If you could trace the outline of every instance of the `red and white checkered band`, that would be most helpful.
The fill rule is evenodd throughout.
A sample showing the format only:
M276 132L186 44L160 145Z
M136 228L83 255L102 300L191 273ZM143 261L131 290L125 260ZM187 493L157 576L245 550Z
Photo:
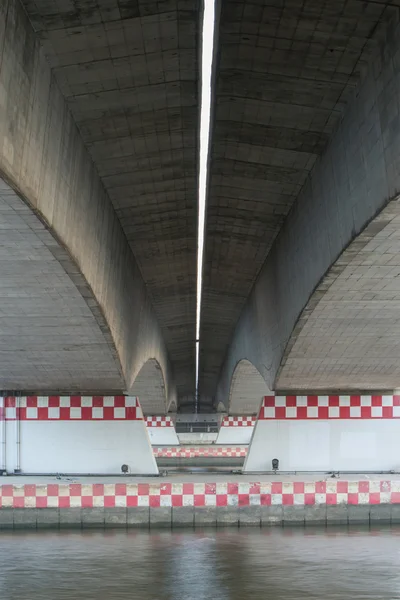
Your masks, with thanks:
M247 453L247 447L176 447L164 447L157 447L153 448L153 453L156 458L196 458L200 457L207 458L216 458L239 457L246 457Z
M166 416L147 416L146 418L145 416L146 426L149 427L174 427L173 423L170 417Z
M0 508L60 508L125 507L150 507L215 506L273 506L308 505L345 505L400 504L400 481L392 480L347 481L343 480L288 482L271 481L263 482L173 483L167 482L139 483L88 484L70 483L52 484L0 485Z
M143 414L137 397L122 396L27 396L19 397L9 396L0 398L0 420L6 420L47 420L86 420L143 420Z
M224 416L220 427L254 427L256 420L256 416Z
M264 397L258 420L283 419L292 419L296 420L313 419L390 419L400 418L400 396L392 395L330 395L318 396L314 395L300 396L275 396L271 395Z

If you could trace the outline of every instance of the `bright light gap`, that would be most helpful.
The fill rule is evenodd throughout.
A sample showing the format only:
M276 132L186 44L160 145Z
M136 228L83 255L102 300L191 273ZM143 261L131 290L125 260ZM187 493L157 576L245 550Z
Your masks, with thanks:
M215 0L204 0L202 35L201 84L200 134L199 171L198 202L198 232L197 255L197 287L196 310L196 367L195 412L198 412L199 354L200 340L200 323L202 292L202 278L204 247L206 200L207 196L208 165L211 110L211 90L212 68L214 48L215 6Z

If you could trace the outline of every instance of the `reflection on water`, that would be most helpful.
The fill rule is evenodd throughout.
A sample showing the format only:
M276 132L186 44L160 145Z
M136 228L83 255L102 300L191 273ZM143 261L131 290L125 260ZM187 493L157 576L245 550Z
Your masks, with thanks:
M0 600L95 600L139 599L144 600L287 600L309 599L340 600L360 599L387 600L400 599L400 529L351 530L337 529L252 529L193 532L86 531L82 532L20 532L0 534Z

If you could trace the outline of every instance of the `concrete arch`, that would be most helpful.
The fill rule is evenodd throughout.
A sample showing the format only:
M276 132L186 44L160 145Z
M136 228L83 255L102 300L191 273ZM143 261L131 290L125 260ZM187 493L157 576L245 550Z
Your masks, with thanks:
M258 413L263 396L268 395L270 391L263 378L255 366L251 362L246 359L242 359L237 364L232 376L228 404L228 411L230 415L255 415Z
M161 367L156 359L148 359L141 368L135 380L131 389L131 394L138 397L145 415L161 415L167 413L167 399L164 378Z
M74 265L74 276L83 278L92 295L94 310L103 315L120 363L125 390L129 392L146 357L155 357L162 368L168 393L174 395L174 380L165 343L142 277L112 204L103 187L66 104L52 75L44 54L24 12L16 0L9 0L6 13L0 10L0 29L3 39L1 60L0 85L7 91L3 99L0 124L0 176L32 210L65 250ZM30 389L30 382L23 383ZM51 369L51 360L47 368Z
M381 212L389 202L397 197L400 186L400 170L396 167L400 150L400 128L393 126L400 119L400 109L395 101L398 91L397 63L395 59L400 49L400 24L393 21L376 52L330 143L314 167L276 239L237 324L219 379L216 398L216 404L229 393L229 384L236 364L244 355L256 366L271 389L276 389L276 380L281 361L300 315L320 283L334 264L333 273L339 264L341 254ZM291 383L292 390L298 386L295 377ZM357 377L357 384L365 384ZM300 352L308 352L305 346Z

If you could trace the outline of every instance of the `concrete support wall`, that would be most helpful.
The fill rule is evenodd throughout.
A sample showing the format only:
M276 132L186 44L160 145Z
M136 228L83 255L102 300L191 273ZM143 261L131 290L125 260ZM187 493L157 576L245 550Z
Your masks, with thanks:
M158 471L140 406L137 398L124 396L94 397L84 396L56 397L35 397L7 397L0 399L3 406L0 432L2 469L9 473L20 472L27 474L39 473L88 474L120 474L122 465L127 464L130 473L147 475L158 474Z
M235 366L243 358L252 362L264 378L269 388L274 389L275 379L283 353L299 316L320 280L345 248L400 189L400 170L398 157L400 153L400 28L397 22L390 26L347 110L330 143L316 165L285 222L271 250L239 320L219 380L216 401L226 403Z
M176 433L174 424L171 418L167 416L150 416L145 418L146 427L152 446L174 446L179 445L179 440Z
M18 0L5 0L0 7L0 148L0 174L37 213L69 253L93 292L100 311L104 314L118 353L126 383L126 390L130 390L139 371L148 358L156 358L163 371L167 397L175 396L174 383L164 342L140 273L112 205L103 187L55 81L27 17Z
M216 442L216 444L249 444L253 434L256 418L254 417L225 416L222 421Z
M380 396L362 395L360 396L269 396L264 399L244 466L244 472L267 472L272 470L272 459L279 459L279 469L283 471L400 471L400 396Z
M136 527L140 528L226 526L234 527L284 525L323 525L385 523L400 523L400 482L394 477L388 480L377 478L371 479L335 480L259 481L253 483L245 482L174 482L134 483L128 479L115 483L72 483L9 485L0 486L0 529L39 528Z

